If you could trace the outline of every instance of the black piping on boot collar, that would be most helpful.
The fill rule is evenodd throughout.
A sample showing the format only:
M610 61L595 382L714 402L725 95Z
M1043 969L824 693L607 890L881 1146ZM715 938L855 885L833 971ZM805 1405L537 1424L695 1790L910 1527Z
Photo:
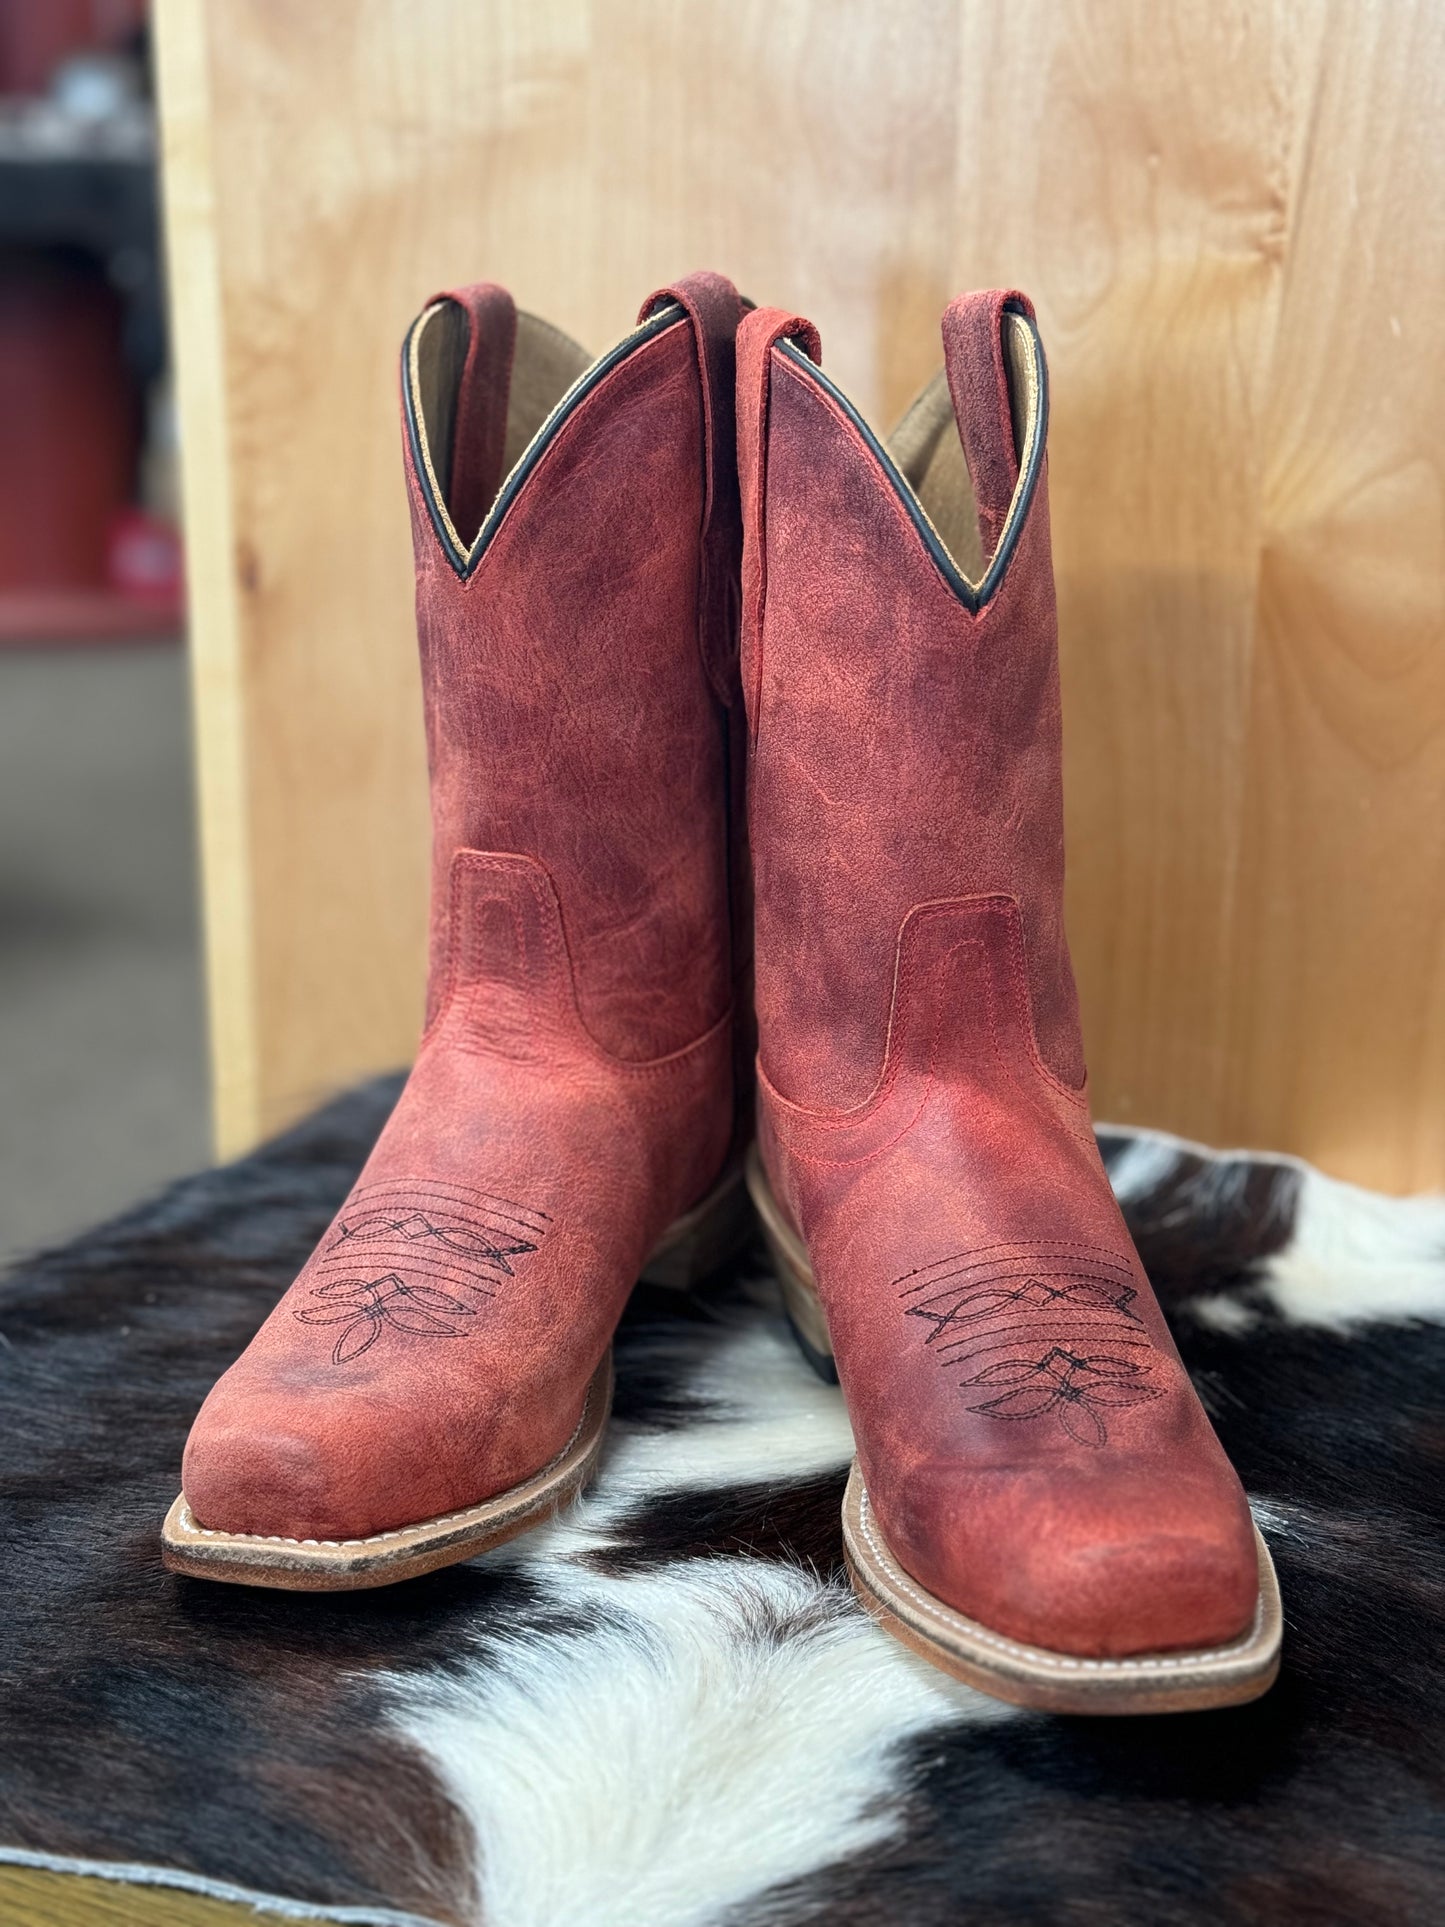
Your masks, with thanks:
M679 303L668 301L584 371L553 407L503 482L469 549L463 547L437 494L422 444L412 377L413 348L419 330L433 308L421 313L409 328L402 347L401 366L405 427L415 472L430 520L443 552L458 577L465 581L474 572L509 508L550 443L576 408L620 362L651 339L685 320L685 312Z
M1036 323L1016 302L1005 303L1005 311L1022 319L1030 330L1039 390L1030 439L1021 456L1020 473L1001 539L977 585L964 576L934 527L916 493L887 450L847 396L794 341L784 338L775 345L786 358L820 386L845 414L875 458L886 482L897 494L940 573L959 601L972 613L978 613L997 592L1021 536L1042 470L1047 438L1049 399L1047 368Z

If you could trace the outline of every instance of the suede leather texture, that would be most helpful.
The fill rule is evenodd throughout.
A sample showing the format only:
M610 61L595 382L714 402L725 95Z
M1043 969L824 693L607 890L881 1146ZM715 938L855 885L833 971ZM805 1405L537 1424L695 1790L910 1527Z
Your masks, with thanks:
M1062 920L1063 838L1057 637L1045 476L991 597L973 614L933 558L876 456L837 402L777 344L790 336L816 356L816 336L795 318L764 310L746 317L737 342L745 533L743 671L751 734L750 825L755 870L760 1149L773 1192L806 1243L825 1308L872 1510L899 1563L937 1599L999 1633L1058 1651L1098 1657L1224 1644L1247 1631L1257 1600L1256 1559L1246 1499L1181 1364L1110 1190L1091 1131L1075 993ZM942 327L950 386L987 541L1001 529L1018 474L1001 340L1003 292L954 302Z
M432 924L427 1027L411 1077L359 1180L294 1284L203 1405L184 1453L183 1490L201 1526L295 1539L355 1539L445 1515L511 1489L565 1450L638 1270L670 1222L708 1192L737 1137L729 783L730 719L713 683L738 605L739 540L731 428L736 293L715 275L679 283L679 318L619 360L565 417L467 571L454 567L435 532L409 445L407 454L433 815ZM457 416L469 439L452 460L479 521L478 473L495 481L511 334L501 290L462 290L455 296L503 354L470 354ZM721 414L726 444L716 452L708 420Z

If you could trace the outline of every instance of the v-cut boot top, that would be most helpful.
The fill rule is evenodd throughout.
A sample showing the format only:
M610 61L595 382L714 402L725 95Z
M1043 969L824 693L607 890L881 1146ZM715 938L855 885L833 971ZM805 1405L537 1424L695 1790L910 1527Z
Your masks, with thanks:
M752 721L754 819L768 824L755 849L759 1009L765 1070L783 1096L831 1109L861 1102L878 1076L901 927L916 906L1001 892L1016 899L1027 936L1026 971L1042 1051L1052 1070L1072 1085L1083 1075L1076 1002L1062 924L1063 824L1055 618L1046 493L1047 378L1033 311L1021 295L961 298L944 315L946 362L885 446L807 353L807 332L785 318L748 317L739 344L749 545L743 675Z
M734 671L738 521L731 413L731 343L740 304L729 283L701 274L648 301L636 328L596 361L549 324L516 310L506 291L488 284L459 290L430 302L409 333L402 360L406 461L417 561L417 608L433 795L434 842L431 1009L437 1007L453 897L452 869L458 850L526 853L545 868L559 896L583 1022L604 1048L636 1061L684 1048L724 1014L732 997L730 934L713 913L729 867L725 715ZM726 379L699 380L699 367L726 348Z

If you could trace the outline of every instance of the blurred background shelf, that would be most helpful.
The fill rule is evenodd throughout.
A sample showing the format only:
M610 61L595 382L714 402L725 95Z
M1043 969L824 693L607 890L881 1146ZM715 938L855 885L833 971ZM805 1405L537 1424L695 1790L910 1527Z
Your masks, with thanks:
M4 0L0 12L0 968L0 1259L68 1235L207 1157L206 1081L196 902L193 800L179 536L175 527L176 457L158 210L156 137L143 0Z
M164 280L158 216L155 121L149 86L146 7L138 0L10 0L0 15L0 420L0 642L179 633L182 565L175 523L175 440L167 362Z
M180 642L183 612L180 596L172 594L145 596L110 590L0 591L0 645L30 647L56 642L95 642L167 639Z

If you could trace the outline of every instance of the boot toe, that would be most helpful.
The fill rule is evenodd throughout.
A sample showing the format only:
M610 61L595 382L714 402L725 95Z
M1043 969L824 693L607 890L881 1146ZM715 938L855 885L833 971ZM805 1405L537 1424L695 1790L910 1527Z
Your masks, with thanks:
M217 1398L213 1395L197 1418L184 1453L182 1481L187 1504L198 1525L214 1531L293 1540L343 1541L364 1538L442 1514L452 1507L452 1491L436 1459L408 1443L396 1413L358 1401L339 1409L335 1398L313 1403L294 1397ZM490 1496L478 1491L469 1503Z
M1257 1608L1259 1582L1252 1523L1242 1492L1145 1475L1108 1481L1106 1488L1033 1487L1027 1479L997 1481L992 1492L973 1481L952 1503L932 1510L942 1529L922 1530L912 1507L895 1551L903 1565L938 1598L968 1618L1023 1643L1079 1656L1108 1657L1217 1648L1247 1633Z

